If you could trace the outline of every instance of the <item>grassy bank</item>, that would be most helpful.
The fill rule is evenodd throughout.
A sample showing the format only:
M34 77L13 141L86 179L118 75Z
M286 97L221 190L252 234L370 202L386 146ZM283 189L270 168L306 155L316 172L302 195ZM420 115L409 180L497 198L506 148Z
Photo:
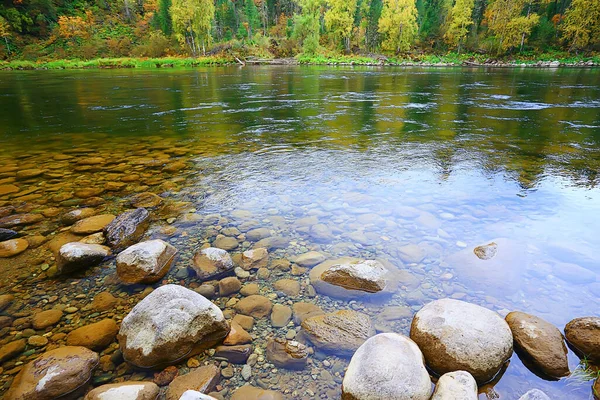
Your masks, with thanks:
M304 65L451 65L503 65L507 66L527 64L544 66L550 62L558 62L564 65L580 65L591 62L596 66L600 65L600 55L581 56L571 55L567 53L522 54L517 57L508 57L497 59L491 59L488 55L474 54L462 54L451 53L444 55L415 55L408 57L388 57L382 56L370 57L353 55L349 56L324 56L320 55L314 56L298 55L293 62ZM209 66L237 64L235 57L227 56L213 56L209 57L189 58L170 57L166 58L102 58L90 60L79 60L75 59L37 62L20 60L0 61L0 70L27 70L44 69L49 70L72 69L133 68L171 68ZM278 64L278 60L248 60L249 63L258 64ZM289 59L283 64L290 64Z

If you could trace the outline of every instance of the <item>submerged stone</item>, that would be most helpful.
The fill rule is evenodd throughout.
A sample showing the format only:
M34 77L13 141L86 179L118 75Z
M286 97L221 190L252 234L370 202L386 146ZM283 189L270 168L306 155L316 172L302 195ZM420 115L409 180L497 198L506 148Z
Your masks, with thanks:
M134 210L125 212L116 217L112 222L105 227L103 231L106 238L106 242L112 249L120 250L129 246L137 242L146 231L149 225L149 212L144 208L138 208Z

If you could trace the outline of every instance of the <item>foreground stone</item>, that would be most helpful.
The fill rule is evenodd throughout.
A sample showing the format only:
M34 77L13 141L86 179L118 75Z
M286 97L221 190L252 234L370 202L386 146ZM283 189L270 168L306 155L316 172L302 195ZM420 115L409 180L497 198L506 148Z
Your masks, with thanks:
M13 381L9 390L5 395L5 400L52 400L64 395L75 391L87 383L99 361L98 354L84 347L65 346L47 352L23 367Z
M489 381L498 373L506 361L511 357L513 348L513 339L511 331L507 323L496 313L483 307L457 300L449 299L442 299L428 303L414 316L411 327L410 336L417 344L422 351L429 367L435 372L441 375L451 371L463 370L469 372L481 384Z
M574 319L567 324L565 328L565 335L568 342L582 355L594 361L600 361L600 317L583 317Z
M5 258L12 257L19 254L23 252L27 249L29 245L28 241L24 239L16 238L17 239L12 239L0 242L0 258Z
M229 328L221 310L211 302L199 294L182 286L170 284L157 288L134 307L131 311L123 320L118 336L119 345L125 359L135 365L144 368L148 368L173 363L200 350L201 345L213 342L223 338L227 335Z
M151 382L125 381L125 382L103 385L96 388L91 391L85 396L84 400L155 400L159 393L159 388L155 383Z
M125 212L116 217L113 221L104 228L103 232L106 238L106 242L112 249L120 250L129 246L137 242L146 231L149 225L149 212L144 208L137 208L137 209Z
M429 375L423 362L423 356L417 345L407 337L394 333L383 333L370 338L361 345L353 356L344 377L342 385L342 400L428 400L431 393L431 383Z
M326 261L314 267L309 274L310 281L317 292L325 295L342 299L351 299L365 296L386 295L392 294L396 289L398 285L398 279L395 267L388 263L385 266L382 262L373 260L363 260L347 257Z
M111 319L104 319L104 320L81 327L70 332L67 336L66 340L68 346L81 346L98 351L103 349L112 343L116 336L118 331L118 327L115 321Z
M72 242L63 245L60 249L57 256L57 273L70 273L99 264L103 260L111 254L109 247L95 244L87 244L79 242Z
M368 315L350 310L341 310L333 313L320 315L305 319L301 325L309 340L318 348L325 351L329 351L341 355L352 355L367 339L375 334L375 329Z
M216 400L215 398L197 391L192 390L188 390L183 393L183 395L178 399L181 400Z
M512 332L514 340L515 347L519 352L523 352L526 357L525 364L530 360L541 372L549 377L558 378L565 376L569 374L569 369L567 355L567 349L560 331L554 326L541 318L521 312L511 312L505 318Z
M0 363L11 359L22 353L26 347L26 343L25 339L20 339L11 342L0 347Z
M545 393L538 389L532 389L519 398L519 400L550 400L550 399Z
M234 265L232 258L227 251L214 247L211 247L198 251L195 255L191 266L196 273L199 279L203 281L229 274L233 271Z
M279 338L275 338L268 341L266 348L266 358L277 367L289 369L302 369L306 366L308 359L308 352L306 346L296 341L287 340Z
M282 394L278 392L263 389L247 385L245 385L236 390L232 395L230 400L285 400Z
M116 259L117 274L120 281L126 284L149 284L157 282L167 274L171 266L177 252L176 248L162 240L158 239L138 243L129 247L118 255Z
M175 378L169 385L166 394L166 400L179 400L182 395L188 390L192 390L204 393L207 393L213 391L219 382L221 374L219 368L213 365L209 365L194 369L187 374Z
M454 399L467 400L478 400L478 389L477 384L472 375L465 371L455 371L444 374L440 377L438 381L433 395L430 400L450 400Z

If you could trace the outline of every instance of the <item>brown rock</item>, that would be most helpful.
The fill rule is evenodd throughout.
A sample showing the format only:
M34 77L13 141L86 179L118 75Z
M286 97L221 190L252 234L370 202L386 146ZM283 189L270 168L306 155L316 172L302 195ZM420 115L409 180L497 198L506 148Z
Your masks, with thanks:
M33 236L29 236L25 237L25 239L28 243L28 247L33 249L37 248L43 244L47 241L47 238L42 235L31 235Z
M565 328L565 335L567 340L581 355L585 356L594 361L600 361L600 317L582 317L574 319L567 324Z
M279 304L274 304L271 315L271 322L272 326L277 328L279 327L283 327L287 325L291 319L292 315L292 309L287 306Z
M252 329L254 325L254 319L253 317L240 314L238 314L234 316L233 321L240 325L243 329L247 331Z
M159 206L163 201L161 197L153 193L149 192L143 192L145 193L140 193L136 195L131 198L131 206L138 208L140 207L145 208L153 208Z
M272 391L250 386L248 385L244 385L235 391L232 395L231 400L285 400L282 394L278 392Z
M244 296L256 295L259 294L260 288L258 284L254 283L248 283L243 286L240 290L240 294Z
M5 400L53 400L59 398L63 395L73 392L87 383L99 361L98 354L83 347L64 346L47 352L23 367L13 381L9 390L5 395Z
M0 242L0 258L6 258L14 256L19 254L23 252L27 249L29 245L28 241L24 239L17 238L15 239L11 239L6 241Z
M530 364L529 359L544 374L553 378L559 378L569 374L569 369L567 355L567 349L561 333L555 326L540 318L532 315L521 312L511 312L505 318L512 332L515 346L519 355L523 360L525 365Z
M29 337L27 341L28 345L30 345L36 347L42 347L48 344L48 339L44 336L36 335L34 335Z
M242 268L245 270L257 269L266 267L268 263L269 259L268 252L266 248L255 248L257 249L248 250L242 253Z
M298 281L291 279L280 279L274 283L274 287L276 291L281 292L291 297L295 297L299 295L300 291L300 285Z
M169 385L166 394L166 400L178 400L186 390L194 390L203 393L207 393L213 391L220 380L220 373L219 368L213 365L209 365L198 368L188 373L188 374L176 377Z
M80 243L81 242L72 242L66 244L61 247L57 255L57 269L58 273L72 273L72 272L99 264L103 259L110 255L111 251L108 247L100 245Z
M160 372L154 374L153 382L160 386L165 386L172 382L178 375L178 371L177 367L173 366L169 366Z
M61 222L65 225L71 225L75 223L80 220L96 215L96 210L92 208L80 208L68 212L62 215Z
M26 347L26 342L24 338L19 340L13 341L0 347L0 363L8 360L20 354L24 351Z
M55 309L47 310L38 313L34 315L31 322L34 329L41 330L54 325L58 323L63 316L63 312L59 310Z
M219 281L219 292L220 296L227 296L239 292L241 288L241 283L237 277L227 277Z
M176 248L163 240L156 239L138 243L129 247L118 255L116 260L117 268L117 274L120 281L126 284L149 284L157 282L165 276L169 271L177 252Z
M72 226L70 230L75 234L86 235L102 231L103 229L115 219L115 216L111 214L103 214L82 219L78 221Z
M96 188L90 187L88 188L83 188L79 189L74 192L75 196L82 199L86 199L98 196L104 192L104 188Z
M333 313L315 316L304 320L301 325L308 338L317 348L343 355L352 355L367 339L375 334L375 330L369 316L352 310L341 310Z
M307 347L299 342L276 338L268 341L266 348L266 358L276 366L278 367L290 369L302 369L307 365L308 355Z
M93 311L99 312L106 311L112 309L116 305L118 300L111 293L107 292L102 292L95 296L90 306Z
M237 311L241 314L247 315L258 318L263 318L269 315L271 311L272 307L271 301L267 298L263 296L259 295L252 295L242 299L237 303L235 307Z
M223 345L215 347L215 357L225 358L230 362L236 364L244 364L252 352L252 345L243 345L227 346Z
M213 243L214 247L222 249L228 251L236 249L239 245L238 241L234 238L225 236L219 236Z
M0 295L0 311L4 310L5 309L10 305L11 305L14 300L14 296L10 294L6 294L4 295Z
M81 327L70 332L67 336L67 345L72 346L82 346L94 350L101 350L105 348L113 342L118 331L118 327L115 321L111 319L104 319L104 320Z
M20 188L16 186L11 184L7 184L9 185L0 185L0 196L2 196L13 193L19 192Z
M134 210L125 212L121 214L105 227L103 231L106 238L106 242L111 248L119 250L127 247L135 243L141 238L148 228L150 220L149 217L149 212L144 208L138 208Z
M159 387L153 382L127 381L119 383L107 384L98 387L89 392L85 397L84 400L156 400L159 393Z
M497 254L498 246L495 242L490 242L489 244L483 245L478 246L474 248L474 252L477 257L482 260L488 260L492 258Z
M193 259L192 267L195 271L199 279L206 280L224 275L233 271L234 266L232 258L227 251L213 247L202 249L196 253Z
M17 214L15 215L11 215L1 218L0 219L0 228L11 228L16 226L20 226L31 225L41 221L45 218L40 214Z
M46 171L39 169L28 169L24 170L21 170L16 172L16 178L19 180L24 180L33 178L41 175Z
M248 332L234 320L231 323L231 328L228 336L224 339L223 344L226 345L237 345L251 343L253 339Z
M315 316L322 315L326 313L318 306L314 304L304 302L294 303L293 307L293 318L295 324L299 325L306 319Z

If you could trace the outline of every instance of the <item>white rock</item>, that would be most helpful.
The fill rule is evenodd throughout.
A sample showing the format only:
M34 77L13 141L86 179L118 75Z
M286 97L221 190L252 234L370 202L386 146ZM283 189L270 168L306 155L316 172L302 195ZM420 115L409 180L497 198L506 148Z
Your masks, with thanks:
M407 337L394 333L383 333L370 338L356 351L351 360L343 380L342 389L343 393L342 397L356 400L428 400L431 394L431 383L429 375L423 362L423 356L417 345Z
M121 351L125 359L135 365L143 368L172 363L190 354L199 344L220 339L227 335L229 328L221 310L211 302L199 294L181 286L172 284L159 287L137 304L123 320L118 336Z
M169 270L177 250L171 245L159 239L156 240L144 241L129 247L118 255L116 259L118 277L122 282L127 284L154 283L164 277Z
M433 395L431 400L478 400L478 389L476 381L471 374L465 371L455 371L444 374L440 377L438 381Z
M112 253L108 247L96 244L89 244L78 242L72 242L63 245L58 252L57 261L57 271L60 273L68 273L83 268L96 265L102 261L106 257Z
M417 344L422 351L429 367L438 374L442 374L453 371L464 370L472 374L478 383L484 383L490 380L499 372L506 360L511 357L513 349L513 339L511 331L507 323L496 313L480 306L457 300L449 299L441 299L429 303L414 315L411 327L410 336Z
M550 400L550 399L545 393L538 389L532 389L527 392L522 396L518 399L521 400Z
M179 400L216 400L216 399L212 397L197 391L191 390L187 390L187 391L183 393Z

